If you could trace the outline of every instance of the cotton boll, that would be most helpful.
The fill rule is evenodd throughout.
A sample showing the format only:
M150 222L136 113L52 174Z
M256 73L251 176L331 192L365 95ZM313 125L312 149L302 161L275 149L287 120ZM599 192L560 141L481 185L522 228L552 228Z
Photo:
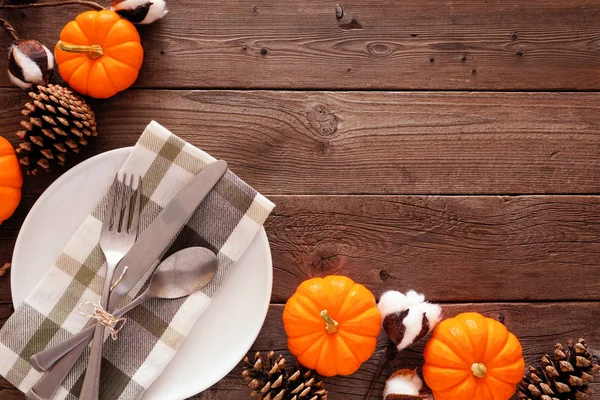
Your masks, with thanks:
M149 24L162 18L167 15L168 11L166 4L164 0L153 0L149 11L145 19L140 24Z
M136 24L150 24L165 16L168 12L165 1L163 0L113 0L111 7L111 9L122 17Z
M413 400L421 399L420 394L423 387L423 382L415 370L403 369L394 373L387 381L384 389L383 396L384 400Z
M408 303L409 307L411 307L425 302L425 296L422 294L418 294L415 290L411 290L407 292L406 296Z
M408 347L419 340L429 332L429 325L424 315L418 307L409 308L409 311L402 321L402 325L401 330L403 330L403 334L401 340L394 344L396 344L399 351ZM400 337L397 334L396 337Z
M404 311L408 308L408 301L406 297L403 293L396 291L386 291L381 297L377 306L381 313L383 318L392 313Z
M440 305L425 302L419 307L424 313L429 322L430 327L429 330L430 332L442 319L442 311Z
M48 84L52 76L54 67L54 58L50 50L35 40L19 40L9 48L9 60L8 75L11 82L22 89L28 89L35 85L44 85Z
M422 338L434 328L441 319L441 308L437 305L426 302L424 296L411 290L405 295L396 291L389 291L383 294L378 305L380 311L383 319L382 325L389 338L397 347L398 351L408 347Z

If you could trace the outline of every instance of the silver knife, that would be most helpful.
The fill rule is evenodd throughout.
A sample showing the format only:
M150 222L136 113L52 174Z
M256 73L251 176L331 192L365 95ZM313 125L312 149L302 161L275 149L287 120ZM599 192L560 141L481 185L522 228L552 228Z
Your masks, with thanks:
M185 187L181 189L139 237L137 241L120 263L114 277L119 277L124 267L128 267L120 282L111 293L108 308L111 313L133 287L141 280L186 223L203 200L227 171L227 162L220 160L209 165L189 182ZM26 394L26 398L32 400L50 400L87 346L85 341L60 359ZM88 321L87 326L93 325L96 321Z

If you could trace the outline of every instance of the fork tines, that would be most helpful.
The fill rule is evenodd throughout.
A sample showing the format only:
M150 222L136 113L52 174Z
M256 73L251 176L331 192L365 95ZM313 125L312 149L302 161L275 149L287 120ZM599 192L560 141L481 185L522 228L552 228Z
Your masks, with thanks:
M106 211L104 215L104 219L102 231L111 231L115 230L126 233L137 231L139 223L139 218L141 202L141 177L135 178L133 174L129 175L124 173L120 179L117 173L108 194ZM133 207L130 205L134 201Z

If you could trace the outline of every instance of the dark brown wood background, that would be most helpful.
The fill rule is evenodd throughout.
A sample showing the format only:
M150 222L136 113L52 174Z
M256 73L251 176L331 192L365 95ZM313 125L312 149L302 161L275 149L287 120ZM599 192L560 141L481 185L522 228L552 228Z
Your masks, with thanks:
M273 252L275 276L271 310L252 352L274 350L289 356L281 320L282 306L303 279L335 273L348 275L375 291L416 289L442 304L448 316L471 309L502 320L521 339L528 362L535 362L558 341L585 336L593 349L600 350L600 23L600 3L596 0L345 0L340 2L317 0L170 0L170 14L160 23L140 29L147 55L136 87L106 101L92 101L98 117L101 135L72 165L102 151L133 145L148 121L155 119L185 139L227 162L237 174L278 204L266 226ZM70 8L2 12L22 34L53 46L63 25L82 9ZM23 201L15 216L0 227L0 263L10 260L19 227L36 198L64 171L57 171L45 177L26 177ZM373 357L354 376L326 379L331 400L362 400L384 349L384 340ZM25 94L10 87L4 74L0 74L0 134L14 142ZM248 396L239 368L196 400L242 400ZM404 352L384 373L421 364L421 345ZM12 312L9 277L0 277L0 317L5 320ZM22 395L5 382L0 382L0 399L23 399ZM381 399L384 376L380 377L374 399ZM336 19L336 7L343 8L343 18ZM10 43L2 36L0 49Z

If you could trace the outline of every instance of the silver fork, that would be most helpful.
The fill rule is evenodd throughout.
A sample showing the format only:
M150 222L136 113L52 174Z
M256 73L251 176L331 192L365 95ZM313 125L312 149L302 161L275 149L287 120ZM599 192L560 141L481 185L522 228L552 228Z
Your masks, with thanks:
M132 199L134 194L133 185L133 174L127 183L127 174L120 183L115 177L115 182L109 196L108 207L102 229L99 244L106 258L106 272L100 305L103 309L107 307L114 275L117 265L131 248L137 239L141 198L141 179L138 180L134 203ZM83 400L97 400L99 396L100 375L105 326L98 322L95 328L91 351L80 397Z
M58 359L58 361L26 394L27 400L49 400L53 398L55 393L77 360L87 347L89 341L86 340L70 351L58 345L43 352L44 354L40 361L44 365L49 365ZM108 206L105 215L101 238L110 231L113 225L116 227L121 220L121 213L116 213L120 208L115 206L117 200L117 196L125 194L117 191L123 189L122 186L128 186L124 183L120 183L116 177L108 197ZM138 225L141 200L141 180L138 178L138 185L135 191L135 201L133 213L128 229L134 241ZM125 201L126 210L131 210L131 196L129 196L130 202ZM133 176L127 189L131 192L133 190L132 186ZM109 283L112 279L108 279L108 269L105 279L105 288L107 279ZM91 319L86 326L94 326ZM108 301L107 297L103 295L102 301ZM104 327L98 323L96 327L100 326L102 331ZM121 200L121 207L122 209L123 200ZM111 274L114 275L114 268ZM125 252L129 251L128 247ZM117 221L115 224L113 220Z

